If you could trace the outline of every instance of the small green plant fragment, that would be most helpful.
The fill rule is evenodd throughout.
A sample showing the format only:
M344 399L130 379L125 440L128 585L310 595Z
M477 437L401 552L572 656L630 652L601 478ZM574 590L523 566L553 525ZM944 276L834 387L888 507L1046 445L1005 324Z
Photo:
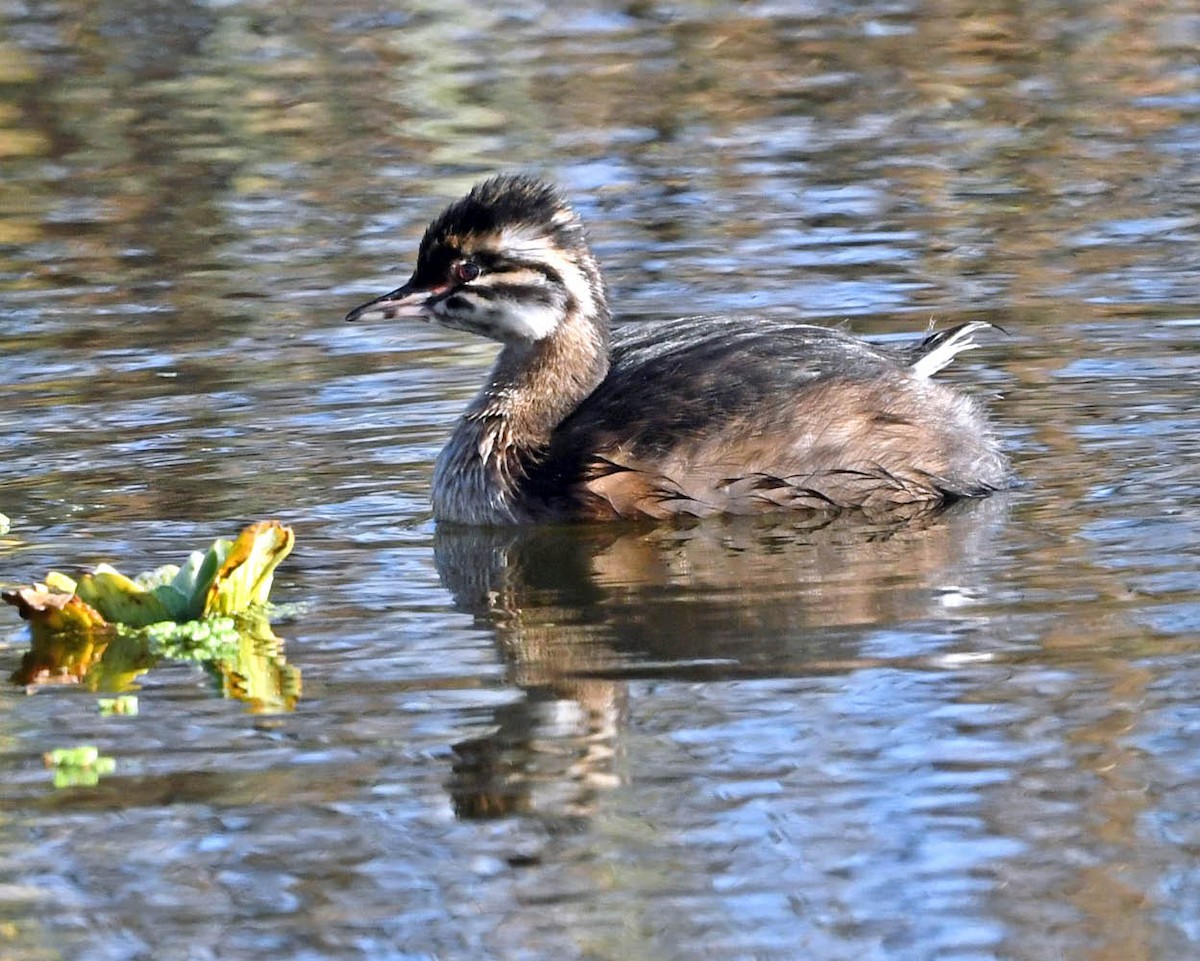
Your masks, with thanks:
M54 786L58 788L87 786L95 786L101 777L112 773L115 769L115 758L100 755L98 748L92 745L82 745L72 748L61 748L50 751L43 755L45 765L54 770Z
M112 698L98 698L97 702L99 711L102 716L122 715L129 716L137 715L139 711L138 699L136 695L120 695Z
M61 748L50 751L44 757L47 766L58 767L83 767L92 765L99 759L99 749L92 745L82 745L74 748Z
M147 626L141 633L149 642L150 649L156 654L178 660L188 660L206 662L231 657L236 651L239 643L240 627L236 618L230 617L209 617L202 620L194 620L182 623L162 622Z

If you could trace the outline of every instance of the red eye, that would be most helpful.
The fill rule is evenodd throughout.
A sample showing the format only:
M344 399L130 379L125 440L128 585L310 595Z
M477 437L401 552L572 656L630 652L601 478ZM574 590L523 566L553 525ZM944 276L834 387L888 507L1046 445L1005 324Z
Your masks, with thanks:
M468 283L474 280L480 275L481 271L480 267L476 263L469 261L463 261L454 265L452 272L455 280L460 283Z

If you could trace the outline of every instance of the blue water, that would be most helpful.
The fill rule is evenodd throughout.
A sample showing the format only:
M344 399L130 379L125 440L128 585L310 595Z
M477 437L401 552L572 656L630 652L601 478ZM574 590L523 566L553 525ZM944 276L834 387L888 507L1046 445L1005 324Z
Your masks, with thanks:
M173 561L252 520L276 516L295 527L299 545L275 578L283 656L238 663L254 693L299 679L298 698L236 696L214 666L166 659L103 675L139 696L137 717L100 717L95 672L0 688L0 957L7 959L683 959L1179 959L1197 954L1200 755L1200 500L1196 499L1200 82L1194 55L1200 20L1189 8L1045 2L1001 11L970 5L692 2L572 7L337 3L292 9L258 2L99 7L0 6L0 498L0 578L7 586L106 560L133 572ZM404 281L426 221L480 176L518 167L559 181L587 221L621 322L643 323L691 312L753 310L895 338L938 324L985 318L1007 330L945 375L986 402L1026 484L1015 492L902 531L721 520L677 528L464 533L436 529L427 508L432 460L493 355L488 345L414 323L343 325L345 310ZM87 742L116 763L94 787L55 788L42 753ZM31 643L26 625L0 610L0 674L17 672Z

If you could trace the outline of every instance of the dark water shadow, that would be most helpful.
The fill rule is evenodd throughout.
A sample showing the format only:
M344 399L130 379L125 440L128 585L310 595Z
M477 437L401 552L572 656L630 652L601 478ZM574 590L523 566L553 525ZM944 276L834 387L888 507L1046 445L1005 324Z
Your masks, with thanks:
M625 717L630 681L717 681L840 674L882 664L920 666L931 654L906 650L881 656L862 652L863 636L888 627L913 634L954 632L954 621L977 621L970 599L985 596L995 541L1009 513L1009 496L966 504L904 524L867 524L848 517L818 526L786 517L712 520L676 527L607 526L500 529L439 528L433 544L437 569L456 606L493 631L510 681L526 696L495 711L495 731L457 744L449 788L459 817L495 817L532 811L587 814L594 793L621 780L613 762Z

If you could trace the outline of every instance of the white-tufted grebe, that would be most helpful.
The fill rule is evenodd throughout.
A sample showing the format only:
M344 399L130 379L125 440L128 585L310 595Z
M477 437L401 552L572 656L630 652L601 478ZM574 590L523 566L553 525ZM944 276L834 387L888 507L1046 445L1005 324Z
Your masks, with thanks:
M842 331L749 315L688 317L670 322L610 327L610 313L600 271L578 217L554 188L528 176L500 176L483 182L445 210L424 232L413 275L403 286L349 312L347 321L371 315L420 318L496 340L504 345L485 386L468 407L435 465L432 498L436 518L468 525L799 510L863 509L873 515L919 511L1010 486L1010 467L976 402L930 380L989 325L973 321L898 348L871 344Z

